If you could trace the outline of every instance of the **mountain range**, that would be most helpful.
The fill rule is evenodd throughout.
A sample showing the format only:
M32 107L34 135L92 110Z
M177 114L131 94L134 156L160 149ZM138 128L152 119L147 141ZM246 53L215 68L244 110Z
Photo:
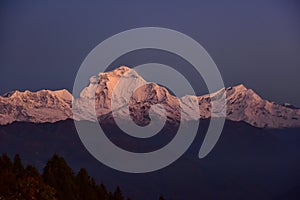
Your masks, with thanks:
M145 80L135 71L123 66L112 71L99 74L90 78L89 82L76 99L69 91L64 89L55 91L41 90L36 92L24 91L14 91L0 96L0 152L4 152L11 156L18 153L22 156L24 163L36 166L39 170L43 170L48 158L55 153L63 156L76 172L84 166L98 182L106 182L110 191L118 185L122 188L125 194L135 199L142 199L149 200L156 199L161 193L167 199L271 199L299 199L300 177L299 171L300 165L300 110L288 104L280 105L262 98L252 90L240 85L222 89L214 93L201 96L186 96L177 98L166 88L154 83L150 83ZM143 125L149 122L150 107L155 104L161 104L165 109L168 121L177 123L181 118L186 121L201 119L200 125L193 143L189 148L178 160L167 167L154 172L142 174L132 174L119 172L106 166L94 158L85 147L80 139L75 126L74 119L84 126L95 124L95 110L97 121L110 122L116 117L128 120L126 113L120 112L113 116L111 102L114 97L120 106L128 108L131 117L138 125ZM155 136L148 138L136 138L124 133L120 127L110 123L104 123L100 125L112 143L128 151L140 153L152 151L162 148L173 139L178 127L166 126ZM221 116L224 112L224 107L219 104L220 98L225 92L227 101L226 120L219 140L212 151L207 157L199 159L198 155L209 125L211 117ZM186 112L182 112L180 105L187 106L189 101L195 101L199 104L200 115L196 115L191 109L185 107ZM124 75L128 84L122 85L116 90L117 83ZM128 86L144 85L131 94ZM215 113L211 114L212 104L218 105ZM128 103L124 97L129 91L131 95ZM150 109L161 117L160 110Z
M83 89L78 98L74 98L70 92L66 89L54 91L48 90L41 90L36 92L32 92L27 90L23 92L17 91L10 92L0 96L0 124L3 125L9 124L15 121L39 123L51 122L51 123L68 119L95 121L93 114L96 110L97 119L99 120L112 118L111 109L112 94L118 102L118 105L128 105L131 117L137 124L143 125L149 123L149 110L152 105L157 104L164 106L168 120L172 122L177 122L181 119L186 120L209 119L211 116L216 117L221 116L224 111L224 106L217 106L217 112L211 114L212 104L218 104L224 91L226 95L226 119L233 121L244 122L259 128L285 128L300 127L300 109L296 108L289 104L280 105L262 98L251 89L246 88L243 84L232 87L222 89L214 93L201 96L186 96L179 98L172 95L166 88L155 83L150 83L144 80L136 71L124 66L122 66L112 71L101 73L90 78L88 86ZM143 85L133 92L128 104L124 98L125 94L128 93L128 85L122 85L117 91L113 91L116 85L122 76L126 76L128 84L133 85ZM198 101L200 115L197 115L188 105L188 101ZM127 120L127 116L120 111L116 117ZM181 109L180 105L185 106L187 111L180 113ZM162 115L159 110L154 110L158 116Z

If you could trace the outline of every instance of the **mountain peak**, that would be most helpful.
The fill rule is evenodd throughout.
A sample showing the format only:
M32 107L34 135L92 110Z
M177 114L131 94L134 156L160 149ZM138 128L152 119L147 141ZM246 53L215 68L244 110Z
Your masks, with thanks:
M143 79L135 70L125 66L121 66L112 71L100 73L90 78L88 86L81 91L80 97L76 99L65 89L55 91L47 90L42 90L35 92L31 92L27 90L23 92L17 90L4 94L0 99L0 124L6 124L16 121L28 121L38 123L49 122L53 122L70 118L77 120L96 120L94 115L96 110L96 117L107 116L111 113L111 105L112 95L120 107L129 105L130 110L133 117L138 119L139 124L143 124L145 117L146 119L151 105L160 104L165 107L168 120L179 121L180 119L189 120L196 120L200 118L220 117L226 114L226 118L233 121L242 121L250 124L256 127L280 128L287 127L300 127L300 109L297 109L288 104L280 105L263 99L251 89L247 88L242 84L232 87L224 88L214 93L197 97L193 96L178 98L169 93L166 88L155 83L150 83ZM199 106L200 116L188 107L190 101L198 101ZM220 98L225 92L226 96L226 106L220 103ZM183 113L181 118L179 114L181 110L189 110ZM120 118L128 119L128 116L124 116L121 112ZM216 107L212 114L212 105ZM181 109L179 104L180 104L187 109ZM137 88L134 92L129 88ZM122 84L116 84L122 79ZM131 95L129 100L127 99L128 94Z
M233 87L233 88L238 91L243 91L248 89L247 86L246 88L244 84L240 84Z
M232 90L235 92L241 92L249 90L244 84L241 84L231 87L226 88L227 93L228 92Z
M17 90L6 94L0 99L0 124L6 124L11 123L15 121L25 121L37 123L51 122L55 122L60 120L64 120L72 117L71 106L71 102L73 98L71 94L67 90L63 89L55 91L47 90L42 90L35 92L33 92L26 90L23 93Z
M100 74L98 75L99 77L112 76L121 76L132 69L126 66L121 66L111 71L105 72L98 73Z
M12 90L14 91L10 91L6 93L5 93L2 95L0 97L8 98L14 95L14 94L20 92L17 90Z

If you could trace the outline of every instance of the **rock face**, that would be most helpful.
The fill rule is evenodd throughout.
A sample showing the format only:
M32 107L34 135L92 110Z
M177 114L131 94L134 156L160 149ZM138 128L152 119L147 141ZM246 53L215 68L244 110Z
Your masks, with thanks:
M81 91L79 98L75 99L73 103L74 119L79 120L96 120L94 115L96 109L96 115L99 116L105 115L111 112L111 104L112 96L114 93L114 98L120 106L127 103L124 97L131 92L128 89L129 85L146 84L147 82L134 71L132 69L132 73L126 76L127 81L127 85L123 85L122 87L117 90L114 89L119 80L126 72L130 71L130 68L122 66L117 69L113 71L99 74L90 78L90 82L88 86Z
M98 119L111 118L112 106L111 107L112 98L117 106L113 108L117 110L127 106L129 111L129 117L127 112L119 112L114 116L126 120L130 117L139 125L145 125L150 122L149 114L151 105L158 105L166 111L164 112L158 106L151 110L159 117L166 115L168 121L173 122L178 122L181 120L195 120L200 118L204 119L208 118L221 116L225 109L220 103L221 96L225 92L227 101L226 118L233 121L242 121L260 128L279 128L300 127L300 109L295 108L289 104L281 105L263 99L252 90L247 88L243 85L222 89L214 94L199 96L186 96L178 98L170 94L167 89L154 83L148 83L132 69L122 66L112 71L99 74L90 78L90 82L88 86L84 88L77 99L73 99L72 95L66 90L51 91L47 90L43 90L36 92L21 92L17 91L0 96L0 124L4 125L17 121L25 121L39 123L50 122L54 122L71 118L78 120L84 120L95 121ZM189 106L191 102L198 104L200 113L196 112ZM117 84L121 77L125 84ZM212 105L216 106L217 109L212 114ZM137 86L141 86L133 91L129 89Z
M233 87L225 88L227 103L226 118L233 121L242 121L252 125L256 127L263 128L277 128L300 127L300 109L297 109L289 105L280 105L270 101L264 100L251 89L247 89L244 85L240 85ZM210 101L209 95L206 95L199 97L200 107L204 114L203 113L201 117L205 118L209 117L211 107L209 103ZM217 98L215 101L218 102ZM218 93L214 94L217 95Z
M73 98L71 94L66 90L51 91L49 90L43 90L36 92L24 91L26 92L15 91L7 93L0 97L0 123L2 125L11 123L15 121L21 121L39 123L54 122L67 119L72 117L72 113L70 109L71 103Z

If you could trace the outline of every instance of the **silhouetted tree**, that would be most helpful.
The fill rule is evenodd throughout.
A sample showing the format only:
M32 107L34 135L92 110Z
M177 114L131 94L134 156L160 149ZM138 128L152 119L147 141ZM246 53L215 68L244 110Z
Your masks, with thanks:
M98 189L97 190L99 199L103 200L107 200L109 199L109 195L107 190L104 184L101 183L99 186L97 186Z
M14 162L12 162L6 154L5 154L0 157L0 190L1 198L6 199L11 199L28 200L26 199L35 200L56 200L55 196L55 190L49 186L44 183L41 176L35 168L29 165L25 170L22 164L20 157L17 154L14 158Z
M15 188L16 176L13 172L13 165L9 157L5 154L3 154L0 158L0 194L6 197L14 193L15 192Z
M114 200L114 196L110 191L108 194L108 200Z
M55 154L47 163L42 176L35 167L30 165L24 168L19 155L15 155L13 163L5 153L0 158L0 199L19 200L125 200L119 187L117 187L114 193L108 192L106 188L103 184L97 185L94 179L88 175L87 171L83 167L75 176L72 170L63 158Z
M16 199L21 199L28 200L26 199L37 200L56 200L55 193L56 193L55 189L44 183L42 178L36 168L32 166L29 166L24 170L22 178L18 179L17 183L16 184L17 191L15 195Z
M94 180L94 179L89 176L86 170L87 169L81 168L76 177L76 183L78 187L80 200L81 199L97 200L99 199L98 194L98 189Z
M18 177L22 177L24 173L24 167L22 163L19 155L17 153L14 158L13 167L13 171L16 175L17 174Z
M78 189L75 180L74 172L72 170L67 164L65 160L61 157L56 154L47 162L45 169L44 167L43 179L45 183L56 189L57 193L57 198L63 200L79 200Z
M115 191L114 190L113 199L116 200L124 200L124 198L120 189L118 185Z

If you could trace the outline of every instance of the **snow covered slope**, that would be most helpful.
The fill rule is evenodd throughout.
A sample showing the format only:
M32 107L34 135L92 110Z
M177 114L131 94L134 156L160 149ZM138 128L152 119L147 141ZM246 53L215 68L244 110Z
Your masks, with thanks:
M226 118L233 121L243 121L252 125L256 127L265 128L265 127L274 128L300 127L300 109L296 109L289 105L280 105L270 101L264 100L251 89L247 89L244 85L240 85L233 87L225 88L227 103ZM201 118L206 118L210 117L210 99L209 95L205 95L198 98L200 103L200 109L202 114ZM217 96L222 91L215 93L216 98ZM216 102L218 102L218 98L212 99Z
M49 90L42 90L37 92L24 91L26 92L15 91L7 93L0 97L0 123L2 125L11 123L15 121L20 121L40 123L49 122L54 122L67 119L72 117L72 113L70 108L73 96L66 90L51 91Z
M219 100L223 93L226 92L227 106L226 115L228 120L246 122L256 127L265 128L265 127L272 128L300 127L300 109L295 108L290 105L281 105L263 99L252 90L247 88L243 85L227 88L210 95L205 95L197 97L193 96L187 96L179 98L172 96L167 89L154 83L148 83L136 72L125 66L122 66L112 71L98 74L98 75L91 77L88 86L82 90L80 97L73 100L73 116L72 113L72 95L66 90L53 91L43 90L36 92L21 92L17 91L0 96L0 124L7 124L16 121L26 121L39 123L60 121L68 118L72 118L76 120L86 120L95 121L95 113L98 119L104 119L111 118L111 105L112 97L119 107L127 106L131 117L138 125L146 125L149 121L149 111L151 106L158 104L164 107L168 121L173 122L177 122L181 119L188 120L202 119L211 117L211 105L214 104L219 109L212 115L217 117L224 111L224 107L220 105ZM190 101L199 103L200 115L188 106ZM129 116L119 111L116 117L127 120ZM116 87L117 84L121 77L126 79L126 84ZM160 109L152 109L159 116L164 116ZM128 89L139 85L143 85L133 92ZM126 99L126 95L130 93L130 98ZM181 116L179 112L186 110ZM184 110L179 106L184 106Z

